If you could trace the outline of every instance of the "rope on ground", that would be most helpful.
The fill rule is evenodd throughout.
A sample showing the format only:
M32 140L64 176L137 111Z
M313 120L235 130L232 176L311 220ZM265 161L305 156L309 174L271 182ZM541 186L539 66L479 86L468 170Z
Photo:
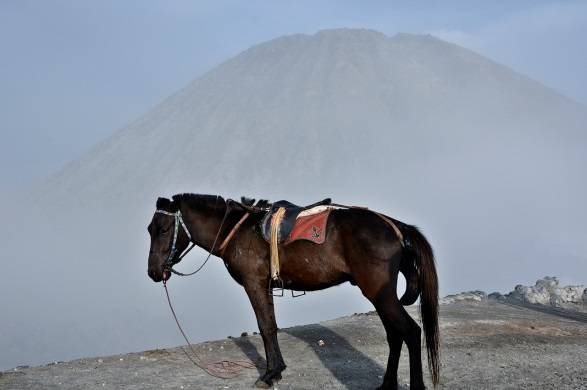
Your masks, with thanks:
M197 353L188 339L180 324L170 299L170 297L165 280L163 283L168 303L176 323L182 335L193 355L192 357L183 347L182 349L190 361L195 365L211 376L223 379L231 379L237 377L243 369L254 369L257 367L251 360L224 360L216 362L210 362L206 363Z

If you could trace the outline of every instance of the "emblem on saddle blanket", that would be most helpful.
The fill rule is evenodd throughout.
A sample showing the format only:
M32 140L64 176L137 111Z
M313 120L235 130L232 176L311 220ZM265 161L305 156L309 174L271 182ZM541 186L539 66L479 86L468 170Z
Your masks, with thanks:
M324 205L301 211L289 210L284 207L279 207L276 211L268 213L261 222L261 229L264 239L269 242L270 246L271 262L271 278L275 280L279 279L279 271L280 267L278 249L278 245L286 245L298 240L307 240L317 244L324 243L326 236L326 228L330 211L336 207Z

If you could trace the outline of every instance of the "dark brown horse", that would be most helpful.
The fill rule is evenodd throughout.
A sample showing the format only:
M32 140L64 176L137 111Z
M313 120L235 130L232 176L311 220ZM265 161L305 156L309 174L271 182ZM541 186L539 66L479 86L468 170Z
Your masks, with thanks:
M434 386L439 382L438 286L433 254L431 246L417 228L390 218L399 230L399 236L380 215L365 209L350 208L331 211L326 230L326 241L320 245L305 241L296 241L280 248L281 270L280 275L286 289L302 291L320 290L346 282L357 285L363 294L375 307L385 328L390 351L386 371L381 389L396 389L398 364L403 342L407 343L410 365L410 389L424 389L421 358L421 329L402 306L414 303L420 296L420 308L426 342L429 368ZM256 382L257 387L268 387L281 378L281 372L286 368L278 343L273 298L268 292L270 276L270 246L261 236L258 226L262 215L253 214L243 222L221 254L214 242L226 237L247 211L241 207L232 207L232 203L214 195L181 194L173 196L172 200L161 198L157 200L157 209L148 228L151 238L148 266L148 274L156 283L170 277L168 264L177 262L182 251L187 248L190 242L222 258L231 276L245 289L254 310L265 347L267 365L266 371ZM400 271L405 275L408 288L400 300L396 293L397 278ZM176 215L181 216L178 224Z

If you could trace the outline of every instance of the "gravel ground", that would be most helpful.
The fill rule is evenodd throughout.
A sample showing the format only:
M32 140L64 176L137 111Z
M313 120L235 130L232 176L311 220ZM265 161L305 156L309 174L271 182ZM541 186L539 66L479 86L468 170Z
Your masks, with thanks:
M587 389L587 323L581 318L566 318L555 312L547 313L527 308L489 301L480 303L460 303L441 306L441 332L442 342L441 373L440 389ZM368 313L336 319L319 324L295 327L279 331L279 341L288 367L276 388L282 389L374 389L382 379L388 350L382 326L378 316ZM0 374L0 389L250 389L258 375L257 370L246 370L237 379L223 380L207 376L189 362L181 347L100 358L82 359L64 363L6 371ZM196 350L211 359L240 359L247 357L262 364L264 353L260 336L255 335L198 344ZM409 374L407 351L404 346L399 371L403 390L408 388ZM425 379L430 389L429 377L426 371ZM415 307L409 310L414 315Z

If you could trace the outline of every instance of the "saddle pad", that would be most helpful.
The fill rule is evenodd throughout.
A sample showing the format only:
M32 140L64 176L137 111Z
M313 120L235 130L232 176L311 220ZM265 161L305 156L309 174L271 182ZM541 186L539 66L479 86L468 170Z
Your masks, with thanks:
M318 244L324 243L326 236L326 228L330 212L333 208L326 208L320 211L312 213L307 213L304 215L300 214L296 220L294 226L285 243L286 244L299 240L308 240Z

